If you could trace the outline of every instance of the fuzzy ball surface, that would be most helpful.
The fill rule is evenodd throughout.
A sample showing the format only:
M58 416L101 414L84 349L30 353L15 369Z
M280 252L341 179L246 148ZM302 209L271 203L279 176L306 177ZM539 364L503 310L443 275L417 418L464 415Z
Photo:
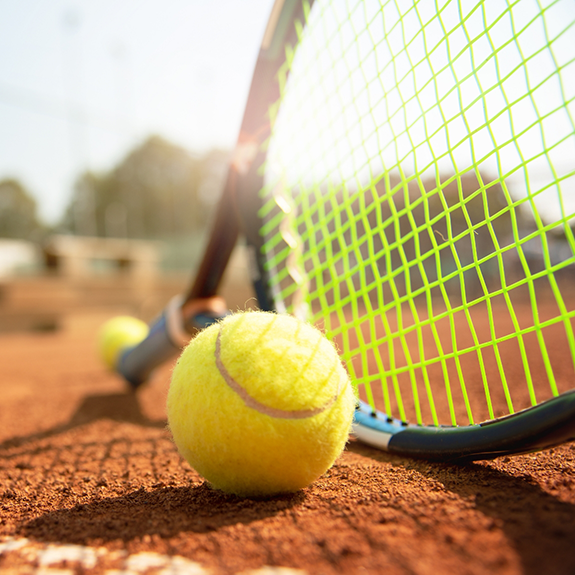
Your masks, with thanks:
M118 316L107 321L100 330L98 341L98 346L100 357L108 368L115 369L120 354L124 349L138 344L147 336L149 328L146 323L136 318L129 316Z
M296 491L310 484L332 466L346 444L355 406L355 396L347 373L333 344L316 328L291 316L262 312L247 312L231 315L202 331L183 351L174 369L167 399L168 422L175 442L182 456L215 488L244 497L263 497Z

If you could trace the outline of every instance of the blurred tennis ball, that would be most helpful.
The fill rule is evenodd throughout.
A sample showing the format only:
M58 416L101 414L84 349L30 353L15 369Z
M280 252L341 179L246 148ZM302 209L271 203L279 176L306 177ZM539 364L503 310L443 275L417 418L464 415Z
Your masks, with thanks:
M136 345L142 341L147 336L149 329L146 323L136 318L129 316L118 316L107 321L102 327L99 333L98 342L99 355L107 367L111 369L115 369L121 352L125 349Z
M167 400L168 422L175 442L182 456L215 488L242 496L261 497L296 491L308 485L325 472L342 452L350 431L355 405L355 398L349 378L332 343L316 328L290 316L261 312L247 312L232 315L202 331L183 351L174 369Z

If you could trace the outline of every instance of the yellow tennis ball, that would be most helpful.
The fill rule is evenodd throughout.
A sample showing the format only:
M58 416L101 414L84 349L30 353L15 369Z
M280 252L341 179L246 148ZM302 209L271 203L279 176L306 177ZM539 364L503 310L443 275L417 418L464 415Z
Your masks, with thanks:
M351 426L356 400L349 378L332 343L315 327L289 316L263 312L247 312L232 315L200 332L183 351L174 369L167 399L168 423L181 456L215 488L242 496L261 497L296 491L308 485L330 468L345 446Z
M125 347L133 346L139 343L147 336L149 328L146 323L136 318L128 316L118 316L107 321L102 327L99 334L98 341L99 354L105 365L111 369L115 368L120 354Z

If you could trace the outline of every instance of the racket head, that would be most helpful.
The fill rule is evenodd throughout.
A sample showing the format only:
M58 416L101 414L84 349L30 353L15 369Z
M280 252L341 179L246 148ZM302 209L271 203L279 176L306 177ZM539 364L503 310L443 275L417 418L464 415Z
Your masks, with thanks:
M317 0L297 27L299 44L291 49L279 77L281 96L271 109L272 129L261 173L261 186L253 186L244 219L246 229L259 231L250 238L265 305L318 323L337 344L362 400L355 427L390 435L380 441L405 452L426 457L480 458L535 449L574 437L567 413L574 415L570 390L575 380L575 340L573 335L575 264L575 122L575 12L567 1L545 5L529 0L510 5L498 2L446 3L442 6L372 1L351 4ZM440 444L456 429L455 447L442 451ZM533 424L539 418L551 423L544 429ZM562 434L552 431L561 420Z

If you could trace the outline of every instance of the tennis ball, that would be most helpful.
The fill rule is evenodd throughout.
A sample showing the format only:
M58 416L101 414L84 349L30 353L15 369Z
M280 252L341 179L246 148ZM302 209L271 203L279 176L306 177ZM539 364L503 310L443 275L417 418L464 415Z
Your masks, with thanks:
M168 423L179 453L215 488L244 497L263 497L296 491L308 485L325 472L342 452L350 432L355 403L355 398L349 378L332 343L315 327L289 316L263 312L245 312L231 315L200 332L183 351L173 371L167 401Z
M128 316L118 316L107 321L102 327L99 334L98 341L99 354L105 365L111 369L115 368L120 354L124 348L136 345L146 337L148 333L148 325L144 322L136 318Z

